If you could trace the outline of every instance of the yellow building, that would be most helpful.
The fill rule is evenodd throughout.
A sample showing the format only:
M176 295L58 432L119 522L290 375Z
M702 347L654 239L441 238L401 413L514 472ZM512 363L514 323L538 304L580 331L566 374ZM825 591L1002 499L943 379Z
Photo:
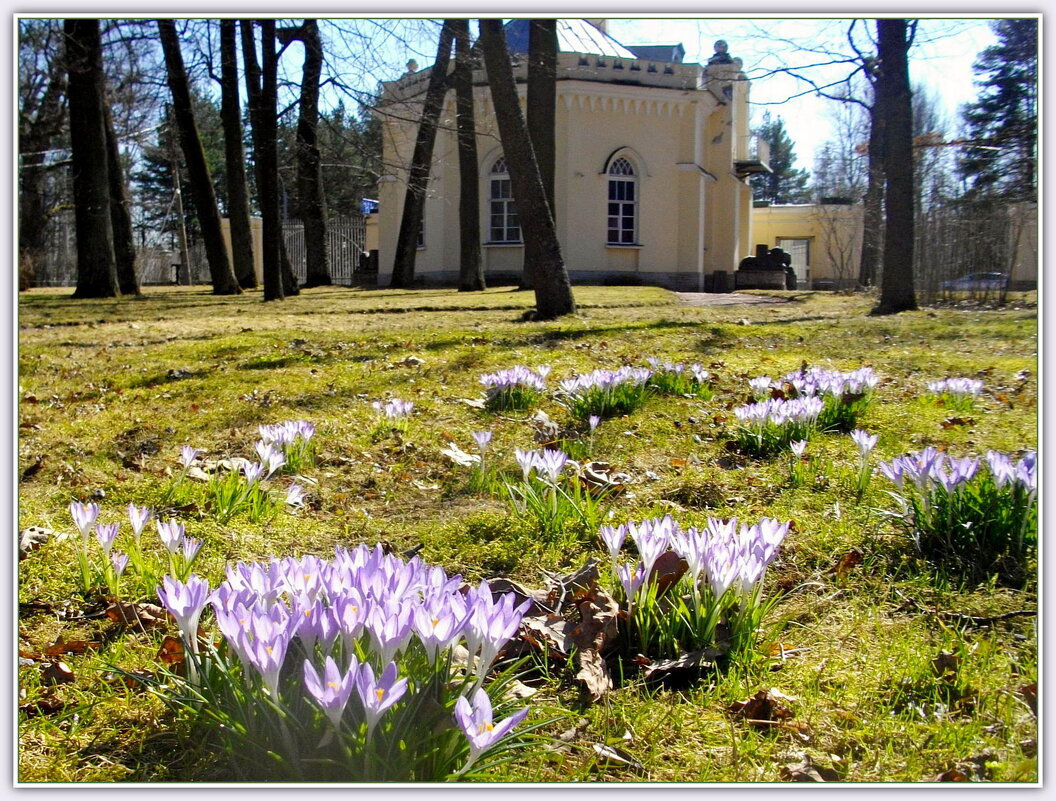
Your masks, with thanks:
M702 292L706 277L717 271L733 272L755 242L751 234L752 198L747 176L768 169L765 143L755 143L748 128L748 85L740 60L729 56L721 42L707 65L682 62L682 45L624 46L605 34L604 20L558 20L559 43L556 122L555 219L566 267L573 283L637 282ZM479 163L481 237L486 277L493 284L519 277L524 250L484 71L474 72L475 114ZM390 283L409 165L430 70L419 70L384 85L378 114L383 124L384 163L388 172L379 183L379 287ZM459 263L458 205L459 185L454 92L447 92L434 152L415 273L424 283L456 283ZM514 20L505 26L519 91L524 104L528 20Z
M771 205L757 202L751 217L751 232L753 244L764 244L769 248L779 247L792 256L792 266L796 273L798 288L847 288L857 285L862 239L862 206L837 200L815 204Z

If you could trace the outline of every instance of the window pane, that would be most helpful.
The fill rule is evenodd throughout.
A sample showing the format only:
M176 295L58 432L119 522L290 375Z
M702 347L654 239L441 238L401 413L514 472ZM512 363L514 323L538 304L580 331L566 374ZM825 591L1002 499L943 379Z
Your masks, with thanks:
M622 243L633 244L634 239L633 236L633 231L626 231L626 230L622 232Z

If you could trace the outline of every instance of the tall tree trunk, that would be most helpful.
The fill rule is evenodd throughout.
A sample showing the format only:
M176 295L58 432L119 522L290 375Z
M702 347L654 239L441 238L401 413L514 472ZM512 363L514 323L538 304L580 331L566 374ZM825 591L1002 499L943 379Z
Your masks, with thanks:
M248 193L244 160L237 66L236 20L224 17L220 22L221 91L221 116L224 136L228 214L231 238L232 266L240 287L244 289L256 288L257 283L254 264Z
M870 123L868 149L867 183L863 199L863 230L858 281L863 286L872 286L876 284L882 259L884 234L884 174L883 169L884 135L884 125L885 121L879 111L875 90L873 101L869 109Z
M575 312L576 308L555 228L524 117L521 112L501 19L480 19L480 39L503 150L510 173L512 188L525 241L532 237L540 242L538 262L530 267L535 277L536 313L538 319L550 319Z
M120 153L109 104L104 102L104 117L108 159L108 177L111 219L116 268L120 291L124 294L141 295L137 266L137 259L130 210L131 206L127 184L121 162Z
M267 80L262 85L262 74L257 59L252 20L240 20L240 27L247 92L250 114L258 197L262 216L264 301L281 300L285 297L281 259L282 237L278 185L276 139L277 129L274 72L271 73L271 91L266 91ZM274 67L275 25L273 20L261 20L263 59L265 65L269 64L268 49L272 52L271 62Z
M18 147L20 163L18 174L19 187L18 210L19 290L28 289L32 282L35 265L43 259L46 247L45 235L51 214L45 194L45 178L48 170L55 167L47 165L45 152L50 149L55 138L65 128L66 116L63 99L66 95L66 68L61 58L54 58L50 67L47 88L33 112L22 109L19 115Z
M460 193L459 218L460 240L460 264L459 291L479 291L485 289L485 280L480 241L478 157L476 143L470 33L468 19L450 20L454 30L456 60L453 80L456 93L456 114L458 138Z
M452 27L453 20L445 20L440 34L436 57L430 76L409 173L407 188L394 259L391 287L407 288L413 285L418 236L421 223L436 132L447 87L447 73L454 31Z
M304 229L306 261L306 287L328 285L332 283L327 245L326 220L326 206L321 171L321 162L317 135L320 80L323 60L322 45L316 20L307 18L299 28L280 31L280 37L284 43L293 38L301 39L305 52L301 87L299 116L296 134L297 178L298 190L298 210Z
M885 202L886 218L880 300L875 310L879 315L916 309L913 263L914 235L914 176L912 146L912 107L907 55L910 39L907 19L877 19L880 72L877 78L877 103L885 121L884 146Z
M526 104L528 129L551 215L556 220L555 192L556 82L558 48L556 19L531 19L529 25L529 43ZM527 289L534 288L534 276L531 270L540 258L538 241L526 239L524 243L524 266L522 270L521 287Z
M193 112L187 76L173 19L158 19L159 36L164 54L168 83L173 99L173 112L188 173L190 188L199 221L213 288L213 294L222 295L240 294L241 290L231 266L223 240L216 198Z
M74 298L116 297L120 294L114 251L110 204L108 165L104 111L104 79L99 21L95 19L64 19L68 85L72 171L77 253L77 285Z

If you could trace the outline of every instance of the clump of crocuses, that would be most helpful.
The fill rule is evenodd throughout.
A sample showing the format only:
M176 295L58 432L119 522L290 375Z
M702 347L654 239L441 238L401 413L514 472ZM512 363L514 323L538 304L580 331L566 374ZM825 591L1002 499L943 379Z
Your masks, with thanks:
M670 657L714 645L719 622L724 622L733 650L749 647L755 642L760 621L770 605L763 600L762 586L766 568L774 560L790 526L767 517L752 525L709 518L705 527L683 529L670 515L615 527L603 526L598 533L610 555L614 584L622 591L633 647L649 657ZM662 556L669 550L686 562L687 570L673 586L656 568ZM634 543L639 558L627 564L620 556L627 539Z
M759 456L778 452L787 448L795 441L808 440L818 427L818 419L824 407L822 399L812 396L789 399L773 398L752 403L733 409L739 424L735 431L736 442L741 451L750 455Z
M708 400L714 395L709 383L710 373L699 364L695 363L687 365L680 363L674 363L655 357L649 357L647 360L652 370L652 374L649 380L649 386L657 392L670 395L692 395L703 400Z
M315 426L307 420L294 420L271 425L262 425L257 427L262 441L265 445L274 444L281 450L284 460L281 470L287 473L298 473L307 467L315 466Z
M624 366L614 370L599 369L563 380L559 384L561 400L575 418L585 422L593 415L603 419L633 412L645 403L649 395L649 382L654 372L649 369Z
M165 569L156 555L156 549L145 549L141 533L154 514L151 509L130 504L127 510L131 533L124 536L120 522L99 522L100 507L94 503L75 502L68 507L74 524L81 536L77 556L83 591L89 592L102 585L112 600L122 596L122 578L130 566L133 587L129 588L134 596L152 592L158 577ZM171 519L164 522L156 520L158 538L166 553L165 562L169 571L180 577L187 577L202 547L201 540L186 536L184 524ZM92 545L93 531L101 553L96 557Z
M546 378L550 371L550 366L544 365L535 370L519 365L510 368L480 376L480 382L486 389L486 408L493 410L521 410L528 409L539 401L546 389Z
M363 544L353 550L338 548L332 560L311 556L229 564L225 581L212 591L203 579L192 575L184 583L167 577L158 595L178 623L188 662L187 681L166 697L182 703L219 737L246 779L378 781L438 781L466 774L471 765L483 769L489 754L509 746L511 732L528 710L512 711L503 691L508 675L493 676L492 665L519 629L521 618L530 602L518 604L512 594L494 594L486 582L472 587L415 557L407 561ZM221 641L198 641L199 621L210 606ZM453 658L460 645L468 651L468 663Z
M1037 538L1037 500L1036 451L1027 451L1016 461L1009 454L989 450L981 461L978 457L954 457L930 447L878 465L879 471L896 486L890 494L897 502L899 508L888 513L905 522L920 553L943 569L972 581L983 580L995 574L1002 583L1019 586L1029 579L1029 564L1036 554Z
M505 488L515 515L531 518L535 522L541 535L551 542L564 535L570 523L576 522L592 531L601 519L604 492L600 492L597 498L578 477L577 464L562 450L550 448L535 450L515 450L515 458L521 470L521 481L506 481Z
M973 410L976 399L983 390L983 381L964 377L954 377L931 382L927 386L929 394L936 400L941 401L944 406L951 409L964 412Z
M787 374L776 381L771 381L768 376L762 376L748 381L756 399L776 396L780 398L797 398L816 397L824 402L816 422L819 430L849 432L857 425L859 419L871 403L873 392L878 380L872 368L866 366L847 372L843 372L815 366L810 366Z

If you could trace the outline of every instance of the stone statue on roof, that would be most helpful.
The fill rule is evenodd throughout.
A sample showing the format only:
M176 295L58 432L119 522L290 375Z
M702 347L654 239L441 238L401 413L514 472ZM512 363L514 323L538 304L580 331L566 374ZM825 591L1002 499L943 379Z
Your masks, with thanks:
M728 51L728 45L726 41L719 39L714 44L714 55L708 59L708 65L721 64L732 64L733 60Z

